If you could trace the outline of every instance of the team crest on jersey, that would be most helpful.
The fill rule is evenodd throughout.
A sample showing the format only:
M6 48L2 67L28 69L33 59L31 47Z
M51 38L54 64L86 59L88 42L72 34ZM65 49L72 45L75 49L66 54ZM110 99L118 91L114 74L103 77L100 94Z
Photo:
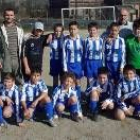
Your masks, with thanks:
M34 43L31 43L31 47L34 47Z

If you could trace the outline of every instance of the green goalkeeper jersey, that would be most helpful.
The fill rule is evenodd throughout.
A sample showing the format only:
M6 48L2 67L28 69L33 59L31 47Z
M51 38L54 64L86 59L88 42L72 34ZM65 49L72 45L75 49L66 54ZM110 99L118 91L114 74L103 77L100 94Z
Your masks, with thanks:
M126 60L127 64L129 64L133 65L136 69L140 69L140 42L136 36L132 34L133 35L128 36L125 41L126 41Z

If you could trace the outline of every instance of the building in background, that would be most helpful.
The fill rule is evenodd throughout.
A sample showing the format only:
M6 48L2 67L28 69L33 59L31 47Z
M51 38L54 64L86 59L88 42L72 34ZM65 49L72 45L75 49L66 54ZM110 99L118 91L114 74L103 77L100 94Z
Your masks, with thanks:
M69 7L92 7L99 6L103 5L104 0L69 0Z
M0 13L1 13L0 17L2 17L2 13L4 9L8 7L12 7L16 9L15 10L19 18L56 18L60 19L61 17L61 8L68 8L75 7L73 8L82 7L92 7L105 5L112 6L116 6L118 10L123 6L129 8L131 12L131 17L132 19L136 18L140 16L140 0L0 0ZM108 13L110 12L109 10Z

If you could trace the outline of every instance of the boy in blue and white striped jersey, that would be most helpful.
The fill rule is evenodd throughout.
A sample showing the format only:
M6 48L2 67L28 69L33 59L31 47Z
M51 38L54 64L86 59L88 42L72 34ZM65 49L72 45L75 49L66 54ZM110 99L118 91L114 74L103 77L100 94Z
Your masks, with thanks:
M49 35L50 36L52 36L52 41L50 41L49 46L51 48L50 57L50 75L53 76L53 88L57 87L59 83L59 77L61 81L61 77L63 73L62 58L62 48L64 41L65 37L63 33L64 29L63 25L60 23L57 24L55 24L54 27L54 33Z
M81 95L81 90L80 81L83 75L83 44L84 44L83 40L78 34L79 30L79 26L77 22L75 21L73 21L69 23L69 32L71 34L67 36L64 42L63 49L63 68L64 72L70 72L74 73L74 74L76 78L76 87L78 91L78 95L80 99Z
M124 68L123 72L123 76L120 80L118 85L117 85L115 97L116 106L117 108L115 114L116 119L120 120L124 120L125 118L125 116L135 116L140 117L140 78L136 75L136 71L134 67L131 65L126 65Z
M93 120L97 121L98 119L99 108L101 108L103 110L112 110L114 107L114 99L113 94L114 88L113 83L110 82L108 78L108 70L104 67L100 67L102 68L99 68L98 72L98 76L97 80L92 83L89 88L88 87L85 93L87 97L88 95L89 99L89 106L92 117ZM99 106L100 105L102 106Z
M98 68L102 67L103 65L103 41L99 36L99 28L98 23L94 22L90 22L92 23L89 23L88 28L89 36L86 38L84 48L84 73L87 78L87 85L89 85L89 83L93 80L97 78L98 72Z
M63 112L66 108L69 109L70 113L71 116L73 120L78 121L82 119L82 116L80 103L78 99L76 91L73 87L75 84L75 76L71 73L65 73L63 77L62 85L57 87L54 91L53 94L53 102L54 110L56 114L56 115L61 116Z
M123 38L119 37L119 24L115 22L113 22L110 26L110 35L108 37L104 42L104 61L105 65L109 70L110 74L110 78L116 83L119 80L123 70L123 68L125 64L125 43Z
M53 106L50 97L48 95L48 89L44 81L42 80L41 79L41 70L40 70L34 69L36 70L32 70L29 82L25 83L23 86L21 100L21 102L23 110L24 118L33 120L36 111L44 112L45 114L46 119L47 119L50 126L56 126L56 125L53 121Z
M16 119L16 122L18 126L23 126L24 124L22 122L20 111L20 93L18 88L15 84L15 76L11 73L7 73L4 78L4 82L5 83L1 84L0 89L0 96L3 102L3 113L3 117L2 116L0 112L0 123L4 125L6 124L5 120L3 118L9 118L13 116L13 114ZM0 109L1 111L1 107L2 107L1 105Z

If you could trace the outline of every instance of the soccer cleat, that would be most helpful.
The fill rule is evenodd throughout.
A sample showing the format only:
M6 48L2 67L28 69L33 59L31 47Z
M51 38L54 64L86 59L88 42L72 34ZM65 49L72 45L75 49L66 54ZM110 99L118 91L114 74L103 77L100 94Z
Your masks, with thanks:
M8 126L8 124L4 119L0 124L1 127L3 127L7 128Z
M52 127L56 127L58 125L52 120L54 119L51 119L47 121L50 126Z
M93 121L98 122L99 121L99 117L98 113L92 113L91 118Z
M73 121L80 122L82 119L82 117L77 113L71 113L71 118Z
M58 115L56 113L53 118L56 119L58 119Z

